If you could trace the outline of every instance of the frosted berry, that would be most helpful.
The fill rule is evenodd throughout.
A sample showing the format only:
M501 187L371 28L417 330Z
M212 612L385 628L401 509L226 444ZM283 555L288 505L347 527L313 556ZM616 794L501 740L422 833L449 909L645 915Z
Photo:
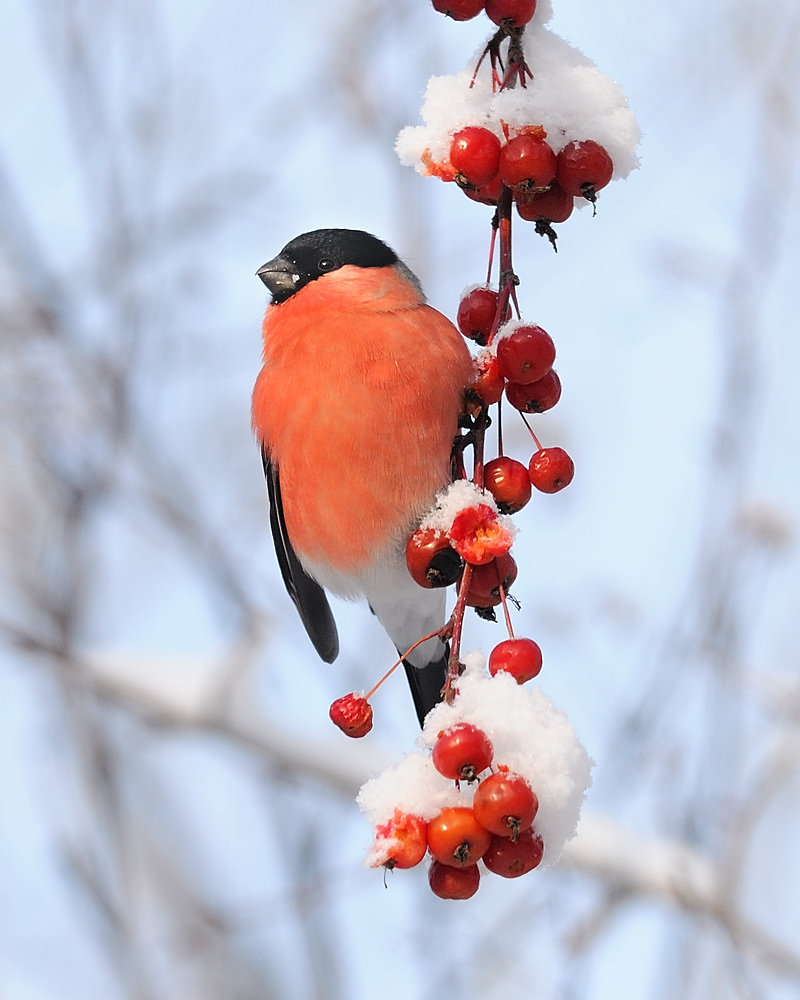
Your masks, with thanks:
M454 135L450 149L450 162L457 172L456 179L478 188L491 182L497 174L500 151L500 141L494 133L484 128L476 126L467 126Z
M516 841L521 832L531 827L538 810L538 799L527 780L520 774L501 769L485 778L478 787L474 795L472 808L479 823L493 834Z
M485 564L508 551L511 547L512 540L511 535L500 521L497 514L486 504L478 504L462 510L457 514L449 531L449 535L458 554L467 562L473 565Z
M568 194L575 196L581 196L594 203L596 199L596 193L608 184L613 174L613 162L604 147L592 140L570 142L559 151L557 159L556 179L560 187Z
M482 856L491 842L492 835L479 824L471 808L465 807L447 807L428 823L428 847L435 860L454 867L464 867L475 864Z
M572 481L574 474L574 463L566 451L559 447L542 448L532 456L529 466L529 475L532 485L542 492L549 493L555 493L567 486Z
M427 823L419 817L396 809L392 818L387 823L376 826L374 843L370 855L371 867L383 866L388 869L399 868L403 869L413 867L423 859L427 851Z
M334 701L330 706L329 713L331 720L348 736L355 738L363 737L372 729L373 721L373 711L371 706L361 694L351 693Z
M506 837L493 835L489 846L483 855L483 862L486 868L493 873L509 879L526 874L538 866L543 856L544 846L541 839L531 828L520 833L516 842Z
M496 357L487 351L476 357L473 361L473 380L470 387L486 406L496 403L501 399L506 383L500 372Z
M432 4L435 10L448 16L457 21L464 21L469 20L477 16L484 9L484 0L432 0Z
M506 456L500 456L486 463L484 467L484 486L493 496L501 513L510 514L521 510L531 498L531 485L527 469L522 463Z
M419 528L411 535L406 546L406 561L410 574L417 584L427 589L446 587L456 582L463 570L463 560L453 548L447 535L442 531L430 528Z
M561 397L561 382L555 370L551 369L541 379L527 385L511 382L507 383L505 390L509 403L520 411L530 413L541 413L553 408Z
M529 191L545 190L555 178L556 170L556 155L545 139L524 133L511 138L502 149L499 158L498 171L503 183L512 188L519 186Z
M493 676L502 671L511 674L520 685L538 676L542 667L542 654L539 645L529 638L515 637L500 642L490 653L488 663L489 672Z
M500 373L510 381L523 384L528 384L541 379L552 366L556 352L552 339L544 329L535 325L520 325L498 339L496 352Z
M486 345L493 326L498 305L498 292L488 288L475 288L462 298L459 304L457 315L457 326L464 336L482 346Z
M445 777L454 780L474 781L480 773L491 765L493 757L492 743L483 731L469 723L458 723L439 734L432 751L432 762L437 771Z
M470 865L458 868L433 860L430 865L428 875L429 885L434 894L440 898L461 900L470 898L478 891L480 880L480 874L477 864Z
M485 7L486 13L493 22L499 25L508 20L513 27L520 27L528 23L532 18L536 8L536 0L486 0Z

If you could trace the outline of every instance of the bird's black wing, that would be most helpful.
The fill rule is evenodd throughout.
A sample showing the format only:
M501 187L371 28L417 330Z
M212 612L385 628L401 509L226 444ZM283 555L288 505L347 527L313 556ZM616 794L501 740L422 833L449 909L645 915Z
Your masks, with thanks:
M309 637L322 660L329 663L335 660L339 651L338 631L324 589L306 573L299 561L287 533L283 512L278 467L270 461L267 451L262 448L262 457L270 505L270 523L278 562L285 586L296 607Z

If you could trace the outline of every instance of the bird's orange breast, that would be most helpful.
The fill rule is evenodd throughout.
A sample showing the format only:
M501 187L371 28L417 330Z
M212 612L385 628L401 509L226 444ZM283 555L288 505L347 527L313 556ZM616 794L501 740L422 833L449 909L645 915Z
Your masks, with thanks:
M448 480L450 451L471 367L469 352L460 334L446 318L425 304L418 290L395 268L342 268L311 283L280 305L268 308L264 322L264 362L253 395L253 426L279 468L287 532L298 555L346 573L362 571L399 543L431 503L436 492Z

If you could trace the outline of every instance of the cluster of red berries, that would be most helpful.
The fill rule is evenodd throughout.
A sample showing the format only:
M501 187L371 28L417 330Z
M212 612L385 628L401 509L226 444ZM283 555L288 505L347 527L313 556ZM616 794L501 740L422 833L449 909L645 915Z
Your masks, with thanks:
M523 126L510 136L508 127L501 124L507 140L503 143L493 131L481 126L468 126L456 132L451 143L448 160L435 164L428 153L425 159L427 171L446 181L455 181L471 199L491 205L497 205L503 186L509 188L520 218L535 223L537 233L548 236L555 247L555 233L551 225L566 221L572 213L577 197L595 204L598 192L610 182L614 168L612 159L604 147L591 139L568 142L556 153L547 140L547 134L540 125Z
M528 23L533 17L538 0L432 0L433 8L457 21L471 20L483 11L497 26L507 22L513 27L520 27Z
M476 893L480 880L479 860L486 870L506 878L518 877L537 867L543 857L544 843L533 827L539 805L537 796L524 776L494 762L494 747L485 732L469 722L460 722L439 733L432 750L431 761L440 775L454 782L464 803L443 808L427 822L420 817L397 810L387 823L377 825L370 857L372 867L409 868L418 864L430 853L429 884L435 895L447 899L467 899ZM470 786L478 781L474 793Z

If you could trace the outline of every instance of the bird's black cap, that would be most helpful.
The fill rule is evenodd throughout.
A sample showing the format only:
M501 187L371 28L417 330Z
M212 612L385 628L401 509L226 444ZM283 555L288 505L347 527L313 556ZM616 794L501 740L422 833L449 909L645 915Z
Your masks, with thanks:
M309 232L296 237L283 248L278 256L261 267L257 273L271 293L273 303L277 304L284 301L310 282L345 265L352 265L365 268L392 266L398 262L398 257L390 247L374 236L364 231L344 229L323 229Z

